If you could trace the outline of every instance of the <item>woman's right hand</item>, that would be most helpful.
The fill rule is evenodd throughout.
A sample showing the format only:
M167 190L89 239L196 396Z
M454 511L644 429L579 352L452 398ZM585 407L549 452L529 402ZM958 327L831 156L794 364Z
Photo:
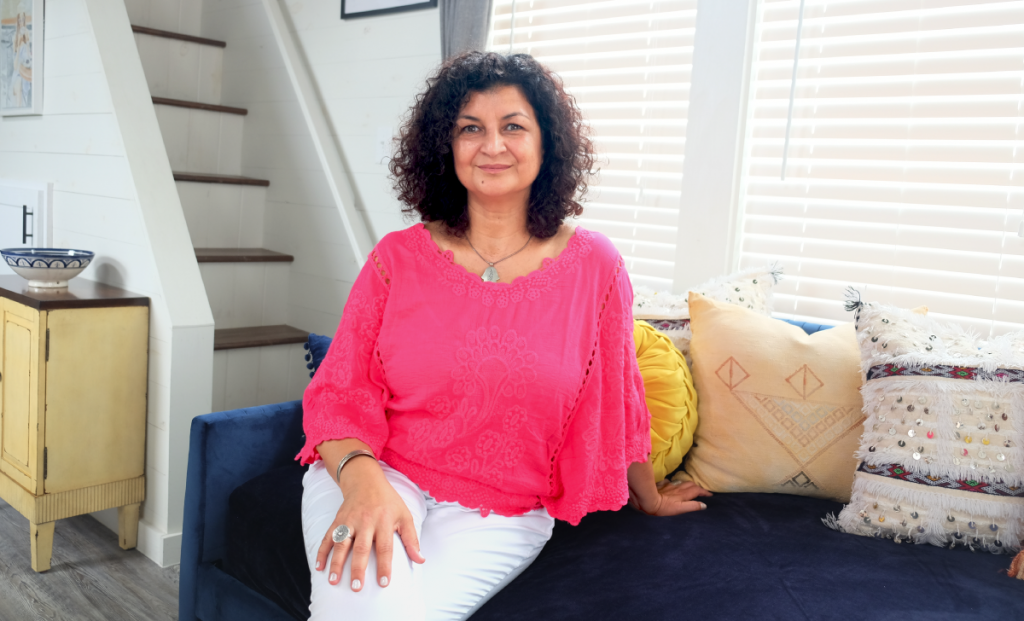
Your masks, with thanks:
M371 552L375 549L377 557L377 583L384 588L390 583L393 552L394 533L398 532L408 555L414 562L423 563L425 559L420 555L418 539L412 515L402 499L385 477L378 463L369 457L355 457L347 463L343 469L340 483L344 499L335 519L320 545L315 566L318 572L325 570L330 553L330 569L329 582L336 585L340 581L346 560L351 552L351 589L359 592L365 584L365 573ZM348 526L352 536L340 543L334 543L332 536L334 530L341 524ZM336 465L341 458L331 460ZM325 465L331 466L325 456Z

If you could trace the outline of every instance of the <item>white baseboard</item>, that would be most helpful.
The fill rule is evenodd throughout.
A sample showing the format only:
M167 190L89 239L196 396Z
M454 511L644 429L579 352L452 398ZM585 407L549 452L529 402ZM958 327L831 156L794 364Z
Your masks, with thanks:
M144 521L139 522L138 551L160 566L164 568L180 564L182 533L167 533Z

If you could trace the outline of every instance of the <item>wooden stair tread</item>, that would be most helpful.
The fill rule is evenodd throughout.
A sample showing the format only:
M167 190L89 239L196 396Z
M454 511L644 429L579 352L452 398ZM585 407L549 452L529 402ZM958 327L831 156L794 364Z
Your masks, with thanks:
M152 100L154 104L166 105L179 107L226 113L240 115L244 116L248 114L248 109L211 104L161 97L153 96Z
M234 184L241 185L261 186L266 187L270 185L270 180L265 180L242 176L213 174L186 172L174 172L174 181L180 181L206 183Z
M214 351L223 350L288 344L303 343L307 341L309 333L287 325L276 325L272 326L260 326L225 329L214 329Z
M195 248L197 262L202 263L252 262L294 262L294 256L260 248Z
M224 48L226 47L226 42L168 31L151 28L147 27L132 25L132 32L174 39L206 45Z

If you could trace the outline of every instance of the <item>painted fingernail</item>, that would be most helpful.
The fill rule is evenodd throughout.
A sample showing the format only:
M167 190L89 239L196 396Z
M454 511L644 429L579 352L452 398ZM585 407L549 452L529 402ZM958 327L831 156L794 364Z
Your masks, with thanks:
M381 587L385 587L387 586L389 582L387 577L385 576L380 578L380 585Z
M361 581L357 579L356 579L352 581L352 589L355 590L359 590L361 587Z
M703 510L707 508L707 505L705 503L701 502L700 505L701 505L701 509Z
M329 582L332 583L336 583L338 577L336 573L331 573L329 577Z
M319 561L317 561L315 567L318 572L321 568L321 562Z
M674 480L670 482L673 485L681 485L683 481L681 480Z

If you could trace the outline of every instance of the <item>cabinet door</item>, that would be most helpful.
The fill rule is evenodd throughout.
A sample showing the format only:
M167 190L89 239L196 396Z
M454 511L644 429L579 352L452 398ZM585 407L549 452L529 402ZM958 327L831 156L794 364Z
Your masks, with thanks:
M45 493L54 493L138 477L144 474L145 454L148 329L148 313L145 306L58 310L49 311L46 318L49 340L45 400L45 445L47 450L48 472L45 481Z
M39 313L9 300L2 300L0 307L2 342L0 354L0 367L2 374L0 387L0 471L32 492L36 491L38 421L37 410L40 377L39 352Z

